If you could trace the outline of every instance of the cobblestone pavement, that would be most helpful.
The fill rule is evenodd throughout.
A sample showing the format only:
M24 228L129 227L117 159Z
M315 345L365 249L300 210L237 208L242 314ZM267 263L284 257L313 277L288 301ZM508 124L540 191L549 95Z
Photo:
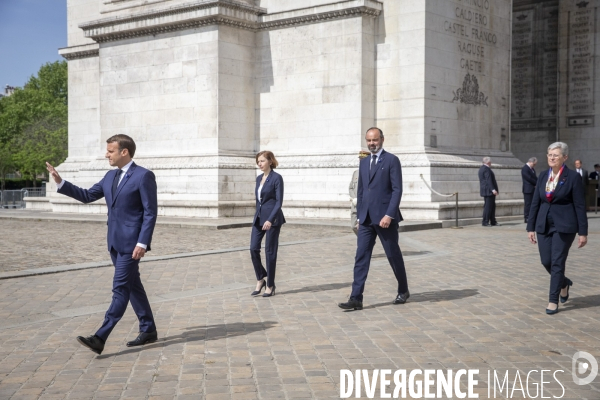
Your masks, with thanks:
M361 311L342 312L335 304L347 298L352 278L352 263L356 244L353 234L313 234L322 240L280 247L277 275L277 295L270 298L250 297L255 281L249 254L243 251L144 263L141 272L157 321L159 342L139 348L127 348L124 343L137 335L137 320L130 308L113 332L101 357L79 346L74 337L95 332L111 299L112 268L99 268L0 281L0 399L327 399L340 397L340 369L407 369L479 369L477 393L487 399L487 371L495 369L502 378L507 370L512 391L518 370L524 387L530 370L529 387L532 397L542 369L554 371L561 387L549 372L544 378L544 397L600 400L600 378L585 386L574 385L571 375L573 353L586 350L600 360L600 279L599 262L600 219L592 218L588 247L572 250L568 263L568 275L574 282L569 300L554 317L545 315L549 279L539 260L536 246L528 244L523 223L506 223L497 228L469 227L459 230L443 229L403 233L399 242L405 251L411 298L406 305L392 306L396 286L387 260L378 253L374 258L365 292L365 308ZM69 249L76 252L85 241L81 235L92 225L63 224L60 233L75 238ZM218 239L229 249L234 239L247 244L247 230L235 229L225 232L231 239ZM46 259L49 267L55 257L33 243L30 255ZM516 381L516 392L497 394L495 398L525 398ZM288 241L312 238L309 234L298 239L290 228Z
M76 264L87 262L111 260L106 245L106 225L99 223L86 223L33 220L0 219L0 272L15 271L60 265ZM250 228L243 228L220 230L197 228L182 228L156 225L150 256L154 256L237 247L248 247L250 240ZM351 234L351 230L342 227L286 225L281 231L280 240L285 241L313 239Z

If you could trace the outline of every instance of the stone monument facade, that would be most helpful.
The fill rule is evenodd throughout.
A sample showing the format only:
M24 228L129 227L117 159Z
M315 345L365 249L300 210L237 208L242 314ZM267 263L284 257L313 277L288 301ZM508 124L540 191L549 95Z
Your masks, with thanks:
M596 0L516 0L513 6L512 101L511 117L512 125L513 151L522 161L534 155L538 157L542 168L548 167L544 155L548 144L558 140L568 143L570 150L568 165L572 166L575 159L581 159L586 170L593 171L593 165L600 162L600 136L597 124L598 111L595 106L599 65L597 61L598 53L598 9L600 2Z
M491 156L502 193L498 201L498 215L518 214L522 207L519 170L522 164L511 151L510 108L518 103L510 98L512 1L506 0L68 0L68 47L59 51L69 61L69 158L57 168L65 178L85 187L101 179L108 166L103 157L106 138L121 132L132 136L138 145L135 162L156 172L161 215L207 217L251 215L254 209L255 153L266 148L276 154L285 183L285 216L349 218L348 184L358 164L358 151L363 147L366 128L378 125L385 133L385 149L399 155L404 175L403 215L408 219L453 219L455 201L430 193L425 182L441 193L459 192L461 217L478 217L482 210L477 173L483 156ZM31 204L62 212L105 213L104 202L84 206L49 191L47 199ZM535 108L535 112L550 113L551 100ZM527 117L535 118L533 108L522 101Z

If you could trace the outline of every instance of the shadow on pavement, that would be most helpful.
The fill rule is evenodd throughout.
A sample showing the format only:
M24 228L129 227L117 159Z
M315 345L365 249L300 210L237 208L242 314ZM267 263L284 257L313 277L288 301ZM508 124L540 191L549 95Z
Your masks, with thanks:
M285 295L292 294L301 293L305 293L318 292L330 290L335 290L347 288L352 288L352 282L348 283L341 283L325 284L307 287L286 291L281 293Z
M223 324L204 326L198 326L185 328L187 332L177 335L160 338L157 342L143 346L135 347L122 351L110 354L106 354L96 357L98 359L103 359L115 356L130 354L139 352L145 350L157 348L177 344L197 341L218 340L220 339L246 335L250 333L267 330L279 324L273 321L266 321L259 323L241 323Z
M579 297L571 298L565 306L559 311L566 311L596 307L600 306L600 295L590 295L592 296Z
M476 289L464 289L460 290L444 290L432 292L426 292L411 294L407 304L425 302L436 302L457 300L478 295L479 291ZM394 297L391 297L389 302L375 304L364 307L363 310L376 308L384 306L395 306L392 302Z

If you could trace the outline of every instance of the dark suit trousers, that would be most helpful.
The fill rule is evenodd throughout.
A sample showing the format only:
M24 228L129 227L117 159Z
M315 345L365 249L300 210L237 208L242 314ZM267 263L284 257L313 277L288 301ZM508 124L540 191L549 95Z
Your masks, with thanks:
M134 260L131 254L121 254L112 248L110 253L115 270L113 280L113 296L112 301L105 315L104 321L101 327L95 334L105 341L106 341L111 332L116 325L125 313L128 303L131 302L132 307L138 318L139 322L139 332L156 332L156 328L151 309L146 293L140 279L139 266L139 260Z
M565 275L566 261L569 250L575 238L576 233L561 233L557 232L551 227L548 232L544 234L537 233L538 246L542 264L551 276L549 296L549 302L558 304L561 288L566 287L566 279Z
M398 293L406 293L408 290L407 278L402 254L398 242L398 232L396 224L391 224L389 228L381 228L379 225L367 224L359 226L357 237L357 250L355 259L354 274L351 296L362 302L365 283L369 271L373 248L377 237L379 237L395 276L398 283Z
M496 196L492 195L493 196L484 196L484 204L483 217L482 224L493 224L497 223L495 215L496 203L495 205Z
M529 216L529 212L533 198L534 193L525 193L523 194L524 198L524 217L525 221L527 221Z
M262 227L257 217L257 222L252 226L250 250L252 262L255 270L257 281L262 279L267 278L267 286L272 288L275 284L276 263L277 261L278 243L281 226L273 226L267 231L262 231ZM261 242L266 233L265 252L266 264L267 268L265 269L262 263L260 254L261 250Z

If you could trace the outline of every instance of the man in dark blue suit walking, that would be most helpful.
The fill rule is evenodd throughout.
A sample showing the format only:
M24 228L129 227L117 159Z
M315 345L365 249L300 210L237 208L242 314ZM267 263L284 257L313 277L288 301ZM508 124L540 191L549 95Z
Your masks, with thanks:
M484 198L484 208L482 222L482 226L495 226L499 225L496 220L495 213L496 206L495 203L495 197L499 194L498 187L495 177L495 175L491 168L491 161L490 157L483 157L483 164L480 168L478 174L480 185L480 196Z
M360 160L357 194L357 215L359 224L352 291L348 302L338 304L341 309L362 309L364 288L368 273L373 249L377 237L379 237L398 283L397 295L393 304L404 304L410 296L408 286L404 262L398 242L398 225L402 218L399 208L402 195L402 173L399 159L394 155L383 150L384 134L379 128L370 128L366 134L366 141L371 155Z
M149 249L157 217L157 188L154 173L135 164L132 159L136 148L133 139L126 135L115 135L107 140L107 151L105 157L109 160L109 164L118 168L106 173L103 179L88 190L80 188L62 179L56 170L46 162L48 171L57 184L58 192L85 203L90 203L105 197L108 210L108 224L107 244L115 270L113 281L113 298L102 325L95 335L76 338L80 343L96 353L101 354L107 339L114 327L124 314L130 301L139 321L139 335L135 340L128 342L126 346L137 346L157 341L156 327L150 305L140 278L139 261Z
M531 157L528 161L522 168L521 174L522 176L522 191L524 198L524 222L527 223L530 209L537 181L537 176L535 171L535 167L537 163L537 157Z

